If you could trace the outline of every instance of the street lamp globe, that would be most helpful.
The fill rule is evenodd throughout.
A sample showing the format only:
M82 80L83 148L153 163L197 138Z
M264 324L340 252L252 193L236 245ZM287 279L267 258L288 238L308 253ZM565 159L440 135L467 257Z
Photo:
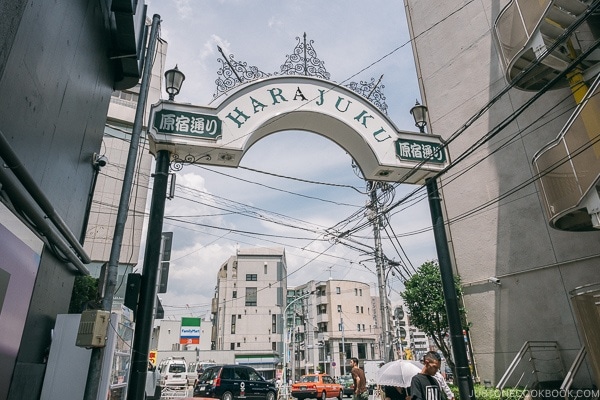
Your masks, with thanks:
M167 70L164 75L165 75L165 81L166 91L169 96L169 100L173 101L175 96L179 93L183 82L185 79L185 75L180 71L178 69L177 64L173 69Z
M415 106L411 108L410 112L413 117L415 121L415 125L421 133L425 133L425 127L427 124L427 107L420 104L417 99Z

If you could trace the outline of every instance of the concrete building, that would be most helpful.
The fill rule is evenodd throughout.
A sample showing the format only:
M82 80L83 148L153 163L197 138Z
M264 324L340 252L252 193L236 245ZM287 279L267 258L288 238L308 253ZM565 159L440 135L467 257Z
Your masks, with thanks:
M379 313L379 299L370 295L370 285L362 282L331 279L319 282L312 281L288 291L288 301L287 326L293 333L291 343L290 362L294 359L294 367L289 366L293 376L317 369L336 377L348 372L347 361L350 357L357 357L362 360L369 359L381 359L380 350L381 327L377 324ZM293 304L292 302L304 293L313 293Z
M89 217L85 226L82 242L92 261L87 266L92 276L100 278L103 265L109 261L123 181L123 171L125 171L130 146L132 126L134 122L140 87L139 84L129 89L117 90L111 94L103 140L97 157L104 157L106 165L95 170L95 182L89 192L93 197L88 205ZM132 272L139 259L142 230L144 222L153 157L148 151L148 144L145 132L147 122L144 118L142 134L135 164L134 183L135 191L131 193L131 199L122 239L116 290L112 308L118 310L123 301L126 287L127 274ZM144 115L148 115L152 104L156 103L161 97L161 90L168 44L163 40L158 38L156 45L155 59L152 69L147 100ZM147 18L146 24L150 30L151 20Z
M0 9L3 22L0 26L0 154L4 166L0 172L1 201L0 210L0 312L0 399L33 399L39 397L56 315L67 312L75 276L87 274L86 264L90 259L80 243L94 170L92 163L94 153L100 153L110 96L114 90L134 87L141 75L141 54L145 15L145 3L118 0L93 2L78 0L70 2L50 2L26 0L0 0Z
M287 279L287 268L285 252L282 248L251 248L249 249L240 249L220 267L217 277L217 285L211 311L213 315L212 346L213 350L229 350L240 352L239 358L236 354L236 362L253 366L267 378L275 378L275 370L281 361L279 357L282 353L283 331L283 316Z
M528 374L538 382L563 379L584 345L588 347L587 360L575 374L575 385L582 388L600 384L600 346L589 338L597 337L600 321L592 300L586 313L589 321L582 323L576 302L582 296L593 297L576 288L600 282L599 231L597 222L598 196L596 188L600 167L594 142L599 134L597 116L600 111L598 100L587 96L595 92L594 82L597 75L598 53L591 51L598 38L598 18L597 2L585 1L489 1L469 2L454 0L436 3L413 0L404 0L422 101L429 109L427 131L447 140L450 159L455 166L438 179L454 270L462 279L472 345L478 378L496 385L521 348L544 340L556 344L543 356L531 358L538 371L556 369L558 374ZM547 368L547 360L562 358L559 368ZM567 73L571 63L583 58L578 68Z
M410 324L410 315L405 310L405 304L401 303L394 308L392 319L393 337L392 341L395 354L395 359L407 359L420 360L423 355L428 351L432 349L432 342L428 336L424 332Z
M201 318L200 333L200 343L188 345L180 344L180 340L181 320L161 320L153 330L151 341L150 348L160 353L165 352L189 351L187 352L206 351L211 350L211 344L210 337L212 330L212 324L210 319Z

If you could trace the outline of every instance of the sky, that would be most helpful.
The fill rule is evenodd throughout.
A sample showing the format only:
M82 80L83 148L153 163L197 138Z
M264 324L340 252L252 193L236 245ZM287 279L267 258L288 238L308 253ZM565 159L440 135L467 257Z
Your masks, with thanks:
M238 169L209 166L185 166L177 175L176 197L167 202L163 231L174 232L168 292L160 295L167 319L178 319L184 316L208 316L220 266L240 248L261 247L284 247L288 269L288 288L311 280L346 279L370 283L373 295L377 294L377 278L373 255L361 249L374 248L373 229L369 226L351 236L354 242L338 243L324 233L358 212L359 223L366 219L364 207L369 198L364 181L353 168L351 157L335 143L310 132L289 131L277 133L260 140L246 152ZM168 42L166 69L176 66L187 76L176 102L215 106L220 100L213 101L221 58L217 45L227 55L267 73L276 73L305 34L334 82L345 84L381 78L389 117L399 130L417 131L409 111L420 97L402 1L311 0L218 0L147 0L149 17L156 13L161 16L160 38ZM388 259L402 262L410 272L423 263L437 258L426 197L423 190L415 201L396 207L388 216L389 222L382 232L383 252ZM398 302L402 284L400 275L389 270L387 293L393 304ZM387 196L391 204L417 189L412 185L399 185Z

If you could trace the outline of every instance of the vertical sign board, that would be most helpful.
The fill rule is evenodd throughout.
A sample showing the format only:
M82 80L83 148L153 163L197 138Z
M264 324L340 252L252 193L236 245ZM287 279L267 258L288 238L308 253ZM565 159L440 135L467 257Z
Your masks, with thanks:
M200 334L201 318L186 317L182 317L181 323L180 338L180 344L188 345L193 344L200 344Z

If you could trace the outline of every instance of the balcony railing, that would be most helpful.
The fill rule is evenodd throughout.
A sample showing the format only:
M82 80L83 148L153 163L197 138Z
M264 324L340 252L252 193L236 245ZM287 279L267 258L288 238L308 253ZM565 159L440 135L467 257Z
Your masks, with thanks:
M526 73L516 82L516 86L524 90L539 90L558 74L566 69L571 60L587 48L593 43L593 34L587 26L578 28L577 32L562 36L576 21L583 14L588 10L589 0L541 0L537 1L525 0L512 0L500 13L496 20L494 27L494 35L498 44L500 55L505 71L507 80L511 82L521 73L539 60L538 64ZM584 62L583 69L595 64L597 60ZM567 86L569 82L565 79L561 86ZM554 47L559 38L560 44Z
M586 95L564 127L555 141L551 142L539 151L533 158L533 167L540 177L538 185L542 195L551 226L558 229L572 231L586 231L600 228L600 199L597 188L600 174L600 78L599 76L588 91Z

